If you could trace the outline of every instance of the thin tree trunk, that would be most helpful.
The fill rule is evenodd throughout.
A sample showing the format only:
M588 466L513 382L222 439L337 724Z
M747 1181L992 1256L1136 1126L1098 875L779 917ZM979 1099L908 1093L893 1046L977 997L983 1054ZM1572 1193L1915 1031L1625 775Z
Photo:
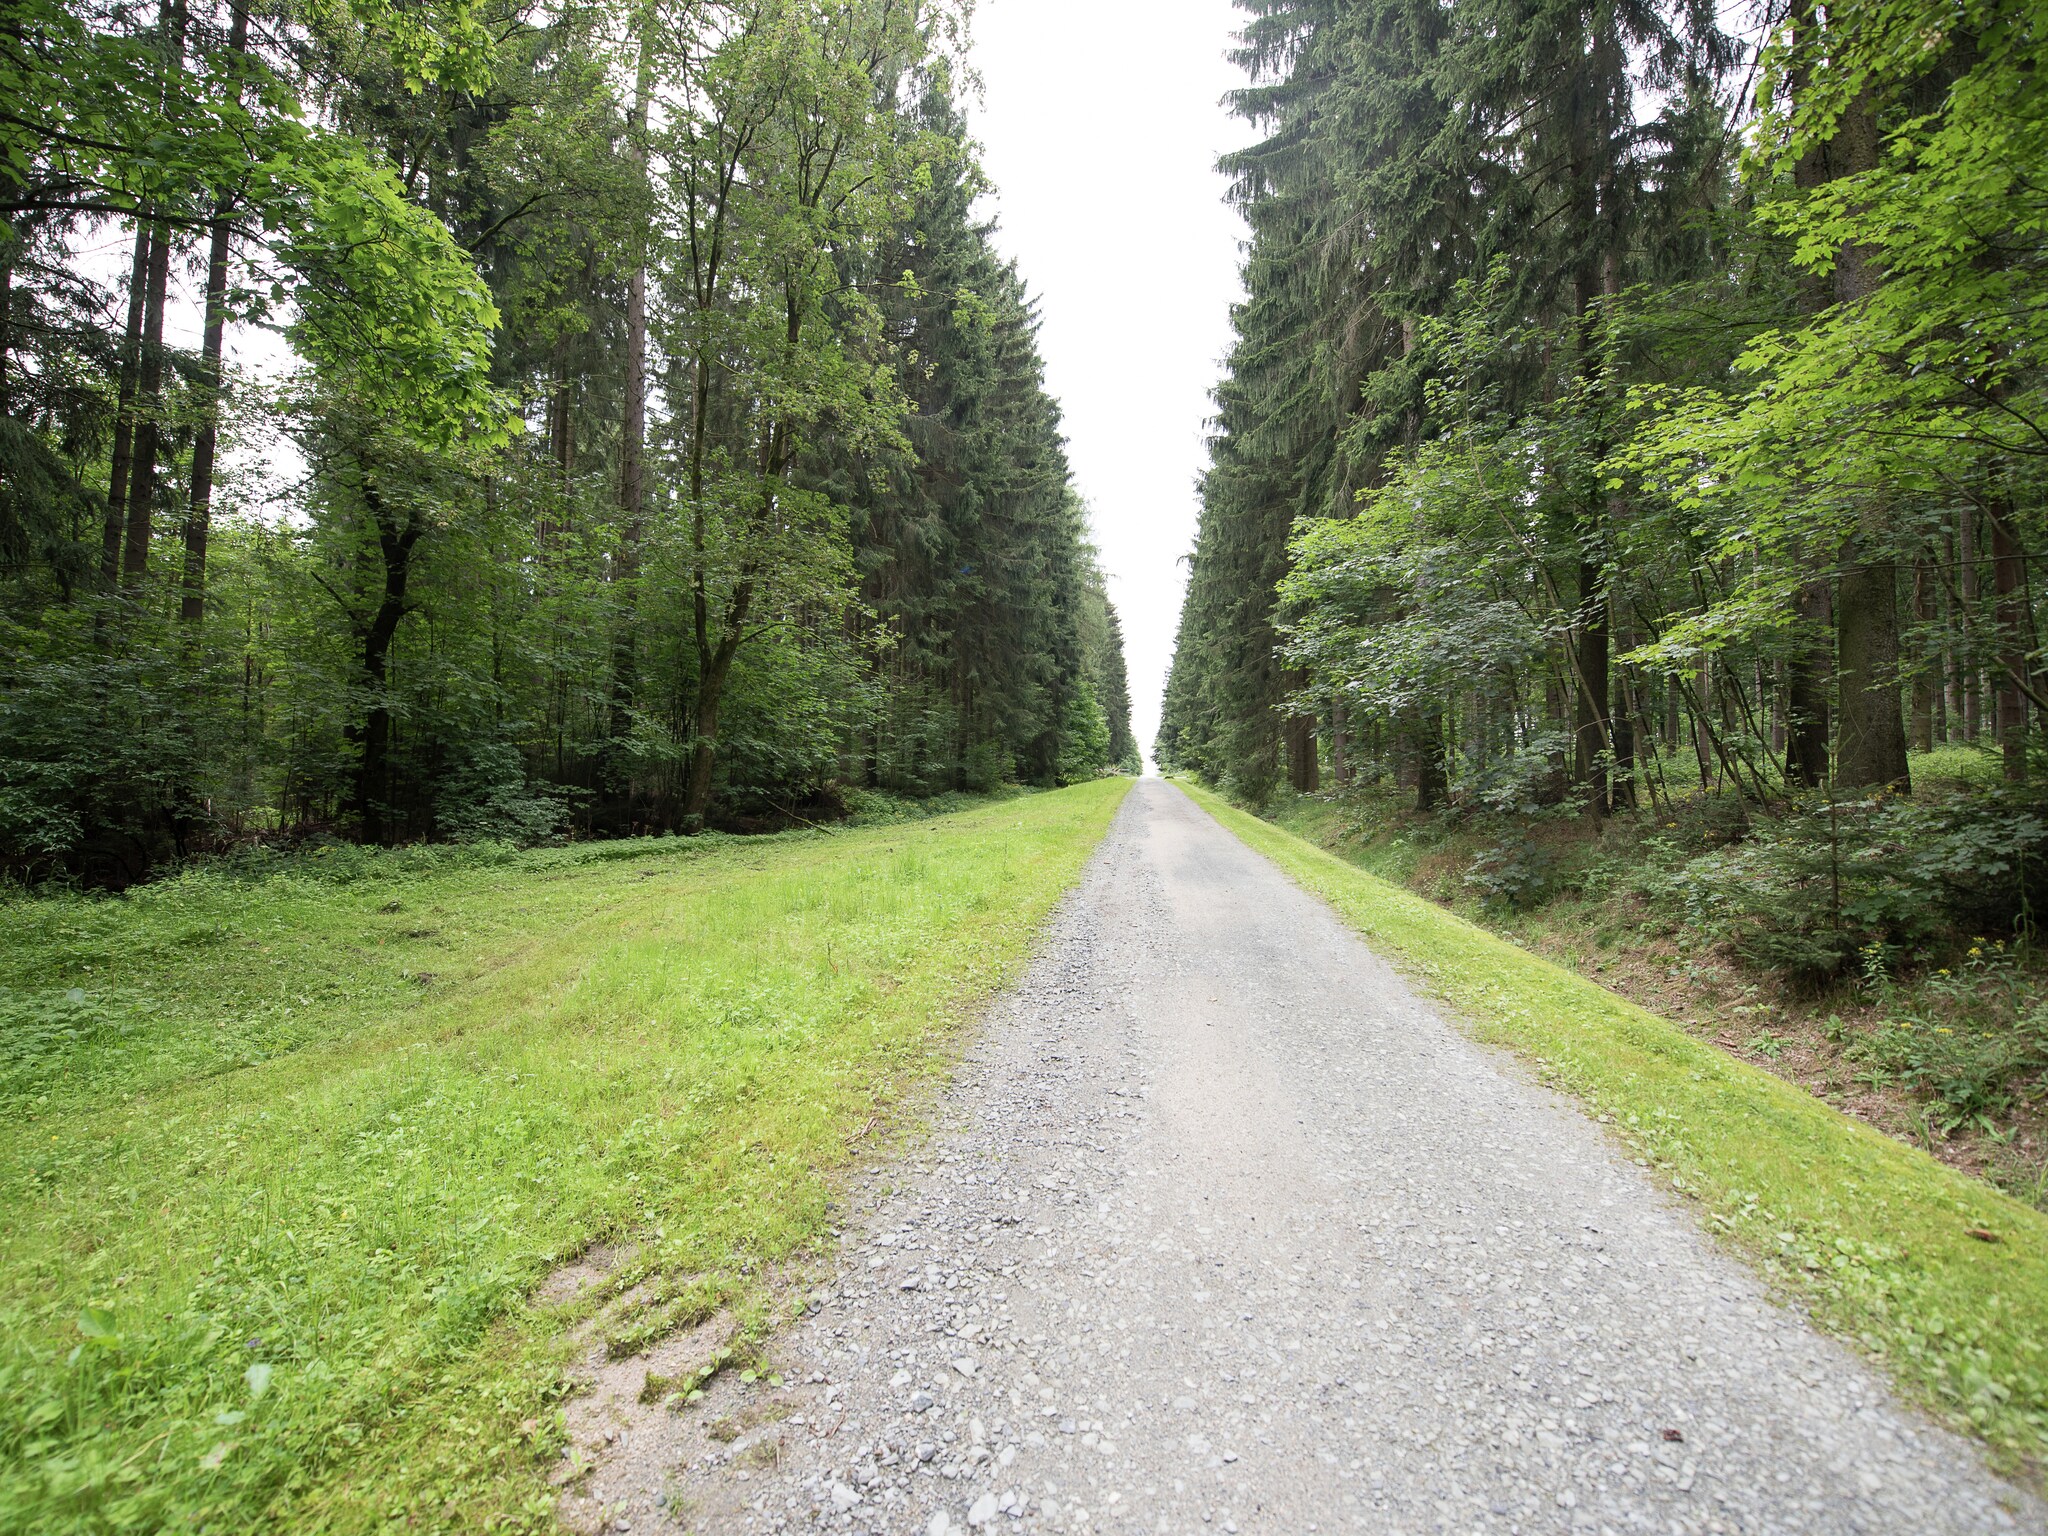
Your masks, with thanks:
M184 532L185 558L182 576L181 620L195 625L204 619L206 570L219 416L224 397L223 366L232 200L224 195L218 202L211 228L206 282L201 372L204 398L202 419L193 446L186 524ZM238 56L247 49L247 6L238 3L233 7L228 45L231 54Z
M638 252L628 279L625 394L623 410L619 492L621 535L615 582L620 598L613 644L607 776L612 790L623 794L627 819L631 820L633 790L622 767L621 744L630 731L638 686L637 580L645 519L646 482L645 469L647 378L647 259L644 245ZM644 13L640 18L640 44L634 104L628 126L627 148L639 186L647 188L649 160L646 131L652 90L652 19Z
M2010 504L2002 504L1989 515L2000 664L1995 698L2005 780L2011 783L2024 783L2028 775L2028 742L2026 698L2021 684L2029 672L2030 615L2024 589L2024 555L2014 530Z
M1703 790L1713 788L1715 753L1709 710L1713 692L1712 664L1710 657L1702 657L1697 666L1698 705L1692 710L1694 722L1694 746Z
M0 417L12 416L11 380L12 376L11 359L13 336L13 282L19 239L11 219L0 219ZM0 186L12 190L17 183L11 171L0 167Z
M1935 671L1923 663L1915 670L1912 699L1912 740L1914 749L1924 753L1933 749L1935 738L1935 719L1938 691ZM1916 623L1924 633L1931 627L1934 616L1931 573L1923 556L1915 562L1913 580L1913 604Z
M101 574L110 589L121 577L122 543L132 465L135 397L137 387L146 293L156 226L146 219L137 218L125 328L117 390L116 411L110 459L109 486L104 517Z
M1636 722L1638 713L1630 668L1619 666L1612 671L1618 702L1609 710L1613 763L1609 805L1616 811L1633 809L1638 805L1637 786L1638 763ZM1625 625L1616 626L1617 642L1624 655L1634 649L1634 636Z
M1446 798L1448 790L1447 754L1443 720L1440 710L1427 707L1416 721L1416 809L1422 812L1434 811Z
M138 584L147 573L157 486L161 430L164 316L167 305L168 274L172 242L169 225L159 223L153 234L147 278L136 397L132 457L121 571L125 584Z
M1579 574L1579 623L1573 640L1575 677L1574 782L1584 795L1586 811L1597 817L1608 811L1612 760L1608 606L1600 565L1582 561Z
M1958 581L1962 604L1959 645L1963 739L1974 744L1982 733L1982 691L1975 643L1977 607L1980 595L1979 530L1975 508L1967 503L1958 509L1957 530Z
M152 242L147 275L136 401L137 412L122 564L123 581L138 585L147 572L158 479L164 352L163 337L173 233L168 223L158 222ZM159 14L164 36L166 78L182 66L185 15L183 0L165 0Z

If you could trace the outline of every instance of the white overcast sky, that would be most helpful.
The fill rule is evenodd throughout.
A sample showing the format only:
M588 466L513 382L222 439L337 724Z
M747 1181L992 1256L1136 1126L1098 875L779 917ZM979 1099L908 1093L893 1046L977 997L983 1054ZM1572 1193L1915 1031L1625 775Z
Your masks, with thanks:
M1229 308L1240 292L1241 220L1224 203L1215 159L1248 137L1220 100L1243 79L1226 58L1240 15L1228 0L982 0L975 17L974 60L986 92L971 121L997 192L998 241L1040 301L1049 389L1062 405L1076 483L1094 510L1093 530L1127 640L1137 740L1150 755L1192 546L1211 397L1229 341Z

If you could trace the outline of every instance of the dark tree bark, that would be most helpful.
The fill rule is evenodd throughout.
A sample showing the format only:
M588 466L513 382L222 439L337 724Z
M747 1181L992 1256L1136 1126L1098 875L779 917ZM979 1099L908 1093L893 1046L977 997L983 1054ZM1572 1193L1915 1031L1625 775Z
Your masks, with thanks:
M1441 712L1431 709L1423 712L1416 721L1415 738L1416 760L1416 809L1422 812L1434 811L1446 799L1449 787L1446 757L1446 743Z
M11 357L13 340L14 272L19 237L11 219L0 219L0 417L12 416ZM8 185L11 173L0 167L0 185Z
M1598 817L1608 810L1612 754L1608 611L1602 566L1582 561L1579 574L1580 607L1573 643L1575 698L1573 779L1589 813Z
M232 200L224 195L217 204L211 228L205 291L201 371L205 410L194 441L184 539L185 555L182 577L181 620L195 625L204 619L206 571L219 415L224 396L223 364ZM247 48L247 8L239 3L233 8L228 47L237 56Z
M1826 579L1807 581L1797 595L1797 628L1792 652L1786 660L1785 733L1786 780L1796 787L1815 788L1828 782L1831 731L1827 642L1832 626L1833 593Z
M1980 596L1979 527L1975 509L1967 503L1958 509L1956 539L1961 610L1959 628L1959 684L1963 740L1974 743L1982 733L1982 694L1975 642L1977 610Z
M147 572L157 485L161 426L164 316L167 302L168 276L172 241L169 225L158 223L153 234L146 283L134 411L135 419L121 571L125 583L138 584Z
M158 480L164 352L163 336L173 238L170 223L157 221L149 255L136 391L136 418L121 570L124 582L137 585L147 573ZM181 68L186 11L182 0L166 0L160 11L167 75Z
M621 535L614 587L623 595L614 635L608 708L610 741L605 750L604 776L609 790L621 796L623 814L630 823L632 788L622 761L624 740L632 729L632 713L639 688L635 578L638 574L645 517L646 488L645 457L647 385L647 260L642 249L629 275L626 311L626 363L619 484ZM628 126L628 152L640 185L646 186L648 170L646 134L652 86L651 20L643 15L634 104Z
M1846 788L1909 787L1910 779L1900 694L1896 563L1884 546L1882 505L1866 508L1866 524L1872 532L1852 538L1844 549L1836 603L1837 662L1839 667L1841 724L1837 782ZM1831 150L1845 176L1874 168L1878 161L1878 124L1868 92L1844 114ZM1877 291L1883 275L1874 249L1850 243L1837 255L1836 292L1840 304L1859 304Z
M1293 715L1288 718L1285 729L1285 737L1290 786L1299 793L1313 793L1320 789L1320 767L1317 736L1317 720L1311 715Z
M1786 721L1785 771L1789 785L1814 789L1829 781L1832 731L1830 704L1834 595L1832 579L1819 571L1803 584L1795 600L1796 626L1786 661L1785 713ZM1807 91L1822 42L1812 0L1794 0L1791 17L1798 54L1789 84L1796 99ZM1832 140L1812 145L1793 168L1794 187L1803 192L1815 191L1839 174ZM1797 278L1799 306L1809 319L1822 313L1835 299L1834 282L1826 275L1802 271ZM1814 552L1802 550L1796 558L1811 567Z
M1900 700L1896 565L1887 555L1859 561L1856 543L1845 547L1838 591L1838 662L1840 682L1840 736L1836 783L1851 789L1911 786Z
M1995 701L1999 739L2002 747L2004 778L2011 783L2024 783L2028 776L2028 717L2023 681L2029 673L2030 613L2025 593L2024 554L2014 530L2010 505L2000 505L1986 517L1990 525L1999 655L1999 668Z
M413 553L425 527L417 515L409 515L401 523L377 489L373 478L365 473L360 494L375 526L383 576L381 596L367 623L360 626L361 665L370 700L362 726L349 731L360 747L354 806L366 843L382 844L389 839L389 761L392 719L388 693L390 650L400 624L410 609L407 597Z
M1935 742L1937 704L1939 700L1938 677L1924 666L1915 675L1912 687L1911 736L1914 749L1923 752L1931 750ZM1930 627L1935 616L1933 600L1933 580L1925 557L1915 561L1913 576L1913 609L1916 625Z
M122 544L132 463L135 395L137 387L146 292L156 226L145 220L138 220L135 233L126 318L117 390L116 411L110 459L109 485L102 532L102 578L110 589L118 580L122 569Z

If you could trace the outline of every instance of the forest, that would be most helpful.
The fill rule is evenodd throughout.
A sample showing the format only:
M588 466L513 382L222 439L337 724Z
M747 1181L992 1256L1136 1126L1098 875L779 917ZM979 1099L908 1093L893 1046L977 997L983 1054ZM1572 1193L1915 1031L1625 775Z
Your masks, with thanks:
M1333 787L1358 838L1406 844L1400 871L1512 923L1560 898L1603 904L1603 925L1678 944L1673 973L1711 951L1772 982L1762 997L1874 1002L1882 1028L1913 1029L1890 987L1917 974L1967 996L1920 1000L1918 1041L1967 1037L1969 1051L1846 1042L1834 1017L1829 1071L1918 1087L1947 1126L2013 1110L2014 1085L2048 1068L2048 1023L2025 951L2048 886L2048 682L2033 575L2048 540L2048 193L2048 31L2027 0L1781 0L1745 10L1665 0L1242 0L1244 86L1232 103L1255 140L1225 163L1251 235L1157 756L1261 806Z
M0 873L120 888L194 855L324 840L508 842L829 821L864 791L912 797L1073 782L1136 764L1121 641L1042 377L1033 302L979 207L988 188L962 120L964 15L947 0L689 0L684 5L26 0L0 31Z

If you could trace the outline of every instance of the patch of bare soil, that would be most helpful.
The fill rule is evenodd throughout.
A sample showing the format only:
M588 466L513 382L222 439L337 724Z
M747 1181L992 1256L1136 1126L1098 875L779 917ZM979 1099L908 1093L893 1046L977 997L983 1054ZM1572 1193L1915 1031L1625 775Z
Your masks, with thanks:
M631 1529L636 1519L648 1528L669 1504L666 1470L700 1454L711 1427L703 1413L682 1411L690 1397L726 1365L739 1330L735 1318L723 1310L622 1358L607 1337L608 1326L646 1301L644 1284L623 1294L576 1330L581 1353L569 1374L577 1387L564 1409L568 1443L550 1479L561 1491L557 1514L564 1529L586 1536ZM542 1286L539 1297L550 1304L565 1305L607 1283L625 1257L620 1250L598 1248L556 1271Z

